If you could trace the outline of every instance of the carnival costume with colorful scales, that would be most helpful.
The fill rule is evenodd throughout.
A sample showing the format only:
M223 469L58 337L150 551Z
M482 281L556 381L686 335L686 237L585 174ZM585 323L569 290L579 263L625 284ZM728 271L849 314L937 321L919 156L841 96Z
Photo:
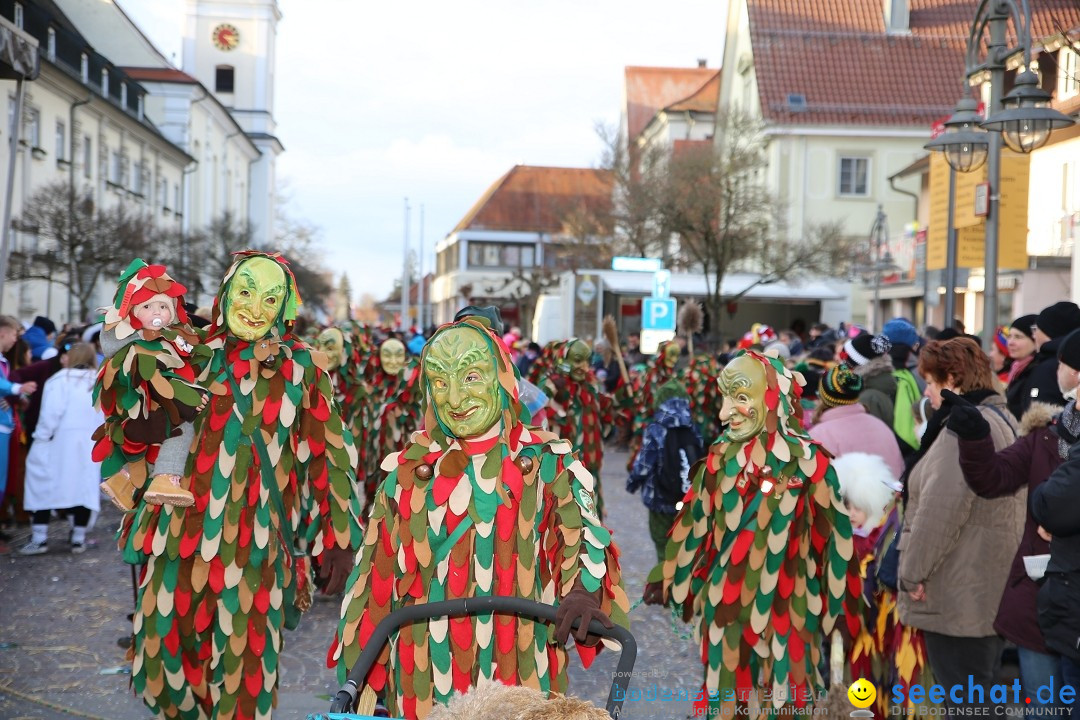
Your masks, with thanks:
M201 381L213 396L196 423L196 439L189 462L189 478L196 505L183 511L142 504L125 518L120 539L127 560L145 562L134 619L133 684L152 711L162 718L269 718L276 699L283 626L293 627L311 592L305 554L320 557L325 568L347 568L361 543L360 508L351 472L356 452L334 403L330 377L307 346L292 337L288 329L299 301L291 273L281 256L250 252L239 254L216 297L208 339L214 355Z
M549 398L547 419L549 429L561 438L570 441L575 454L594 478L597 513L602 520L604 516L604 505L600 479L604 452L604 438L612 429L614 422L612 398L599 391L599 383L589 365L591 350L587 344L576 338L565 341L553 341L546 346L541 357L530 368L529 381L541 388Z
M376 495L359 566L350 579L338 633L327 659L343 679L382 618L402 606L471 596L510 595L570 606L571 597L586 594L615 622L626 626L628 602L621 584L618 552L594 511L593 478L571 451L570 443L520 423L516 370L502 341L479 319L471 317L442 327L425 346L423 361L426 404L425 430L415 433L405 449L386 458L382 466L389 474ZM401 631L392 650L385 648L366 683L384 695L392 715L423 719L435 703L446 703L455 691L464 691L482 677L549 691L566 689L566 650L552 643L550 626L505 615L482 615L418 623ZM586 664L597 650L578 645Z
M419 361L408 357L405 345L394 337L384 341L370 359L365 373L369 390L364 412L363 433L356 438L363 455L365 501L364 514L369 511L378 486L384 476L379 465L387 455L400 449L414 431L420 427L423 414L422 386Z
M772 692L772 705L801 705L824 689L818 669L823 639L842 615L851 637L859 631L859 570L853 558L852 530L828 456L802 429L797 415L801 376L793 376L777 358L749 352L738 356L721 374L720 389L724 396L722 417L729 425L702 461L695 465L692 487L671 531L664 561L651 572L645 598L651 602L669 602L687 618L696 617L707 691L720 694L709 702L711 711L731 711L730 698L762 697L763 690Z

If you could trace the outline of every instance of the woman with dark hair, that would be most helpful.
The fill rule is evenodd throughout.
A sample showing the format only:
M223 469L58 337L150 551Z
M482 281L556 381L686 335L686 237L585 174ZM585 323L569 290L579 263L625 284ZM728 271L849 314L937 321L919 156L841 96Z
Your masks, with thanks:
M995 616L1009 573L1010 562L1020 543L1026 516L1026 488L1010 496L990 499L978 497L965 482L960 466L958 435L946 425L955 405L941 394L947 389L976 407L989 426L994 451L1000 451L1016 440L1016 423L1008 411L1004 397L994 390L995 380L987 356L973 339L961 337L929 343L920 354L919 369L927 383L926 394L935 410L917 453L910 459L906 476L907 504L899 544L900 622L923 630L930 665L936 681L945 686L974 684L987 688L994 683L1004 642L994 629Z

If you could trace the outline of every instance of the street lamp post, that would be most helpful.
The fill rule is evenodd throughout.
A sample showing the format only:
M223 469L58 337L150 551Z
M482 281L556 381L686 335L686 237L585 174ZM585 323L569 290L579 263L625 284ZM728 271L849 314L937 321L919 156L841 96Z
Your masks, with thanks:
M1031 70L1031 14L1028 0L980 0L967 42L965 64L967 82L989 75L990 94L985 120L978 121L974 102L966 92L952 117L945 123L946 131L925 146L928 150L944 152L950 167L959 173L977 170L986 161L989 187L988 209L985 226L984 341L989 347L998 321L997 269L999 248L1001 151L1002 141L1018 152L1029 153L1048 142L1051 131L1074 124L1071 118L1049 107L1051 96L1039 87L1038 78ZM1002 98L1007 59L1022 52L1023 65L1009 94ZM1011 20L1019 46L1008 47L1008 25ZM955 255L955 232L950 221L949 235L950 251ZM988 32L985 56L980 57L981 43ZM946 290L947 307L954 288L949 286Z
M882 325L881 319L880 298L881 272L893 265L891 255L887 248L888 238L888 232L887 217L883 211L883 207L879 203L877 214L870 232L870 240L874 254L873 266L874 278L874 295L871 328L874 333L880 332ZM882 255L882 247L886 252L883 259Z

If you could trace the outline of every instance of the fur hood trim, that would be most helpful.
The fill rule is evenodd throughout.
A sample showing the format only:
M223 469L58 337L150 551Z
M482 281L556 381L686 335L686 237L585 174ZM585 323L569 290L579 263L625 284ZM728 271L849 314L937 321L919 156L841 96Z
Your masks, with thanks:
M872 377L885 374L892 374L893 368L891 357L886 354L872 359L869 363L853 368L853 372L858 376L863 377Z
M1061 413L1064 407L1047 403L1033 402L1021 418L1018 430L1019 436L1023 437L1037 430L1050 426L1055 418Z

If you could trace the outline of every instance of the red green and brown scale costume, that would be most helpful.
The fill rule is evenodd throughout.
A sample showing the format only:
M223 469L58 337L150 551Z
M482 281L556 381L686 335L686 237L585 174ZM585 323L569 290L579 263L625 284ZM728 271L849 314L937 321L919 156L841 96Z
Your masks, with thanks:
M661 342L648 370L638 383L633 396L634 415L631 428L630 451L627 468L631 467L640 448L645 428L652 420L655 409L655 391L669 380L681 380L677 368L668 366L664 361L666 348L676 343L672 341Z
M748 352L766 371L764 431L743 442L730 441L730 427L710 448L704 460L695 465L691 489L671 531L664 559L649 575L649 584L661 583L664 600L688 617L696 618L695 636L701 644L709 712L723 711L725 700L763 697L763 691L770 691L773 706L803 706L824 689L818 669L823 641L840 617L853 637L860 626L860 579L853 553L851 526L828 454L802 430L797 416L801 377L792 375L778 359Z
M188 463L190 488L196 504L187 509L141 504L124 518L119 542L127 560L145 560L134 618L133 684L152 711L162 718L269 718L276 699L287 587L295 590L298 608L311 585L305 561L296 562L285 542L276 502L265 484L259 454L249 438L260 432L273 467L273 478L301 548L316 558L328 548L356 549L361 545L360 507L351 473L356 451L334 402L329 375L314 363L310 349L288 333L289 303L266 338L252 342L239 340L227 330L224 300L229 282L245 259L267 256L285 268L290 300L295 303L295 284L283 260L275 254L243 253L232 266L215 301L208 343L215 353L201 381L213 396L195 424L196 438ZM234 397L234 382L244 400Z
M400 373L390 374L381 369L377 351L372 361L375 367L370 385L364 429L364 489L365 493L364 510L365 514L369 511L378 485L385 475L380 468L381 458L402 448L414 431L420 427L423 415L422 392L420 380L420 362L414 358L409 358Z
M600 479L603 461L604 439L614 425L613 399L599 390L599 383L592 371L582 380L577 380L559 367L566 362L567 352L576 339L553 341L544 348L542 358L530 368L529 381L541 388L549 398L548 429L562 439L569 440L573 451L594 478L597 514L604 519L604 505Z
M426 430L416 433L405 449L386 458L382 467L390 473L376 495L358 568L349 579L339 630L327 657L343 682L378 623L392 611L408 605L473 596L507 595L557 603L578 583L591 593L602 589L600 607L614 622L627 627L628 602L621 581L617 549L593 510L592 477L571 451L569 443L521 424L516 371L501 340L471 317L447 327L469 326L482 333L496 361L502 400L501 421L488 433L491 437L467 442L449 435L429 400L426 404ZM392 650L384 649L366 681L374 690L385 694L392 717L424 718L435 703L446 703L455 691L464 691L483 677L547 691L566 691L566 650L551 643L552 627L498 614L421 622L401 631ZM586 665L598 650L577 646Z
M201 399L193 384L209 360L210 352L203 344L203 337L188 324L188 317L183 306L184 287L172 279L162 265L149 265L137 259L120 275L113 306L106 311L104 329L112 333L121 346L100 368L94 390L94 400L107 419L95 433L93 459L101 464L102 479L107 479L126 466L138 487L148 475L147 464L155 463L160 445L133 441L124 431L136 424L147 422L152 413L165 413L167 430L175 429L184 421L181 415L188 408L197 407ZM175 299L176 323L160 329L144 328L134 314L134 307L158 295L165 295Z
M688 394L692 420L698 428L706 445L719 436L721 429L719 418L719 411L722 401L717 382L721 369L715 358L705 354L699 354L692 357L688 365L679 373Z

